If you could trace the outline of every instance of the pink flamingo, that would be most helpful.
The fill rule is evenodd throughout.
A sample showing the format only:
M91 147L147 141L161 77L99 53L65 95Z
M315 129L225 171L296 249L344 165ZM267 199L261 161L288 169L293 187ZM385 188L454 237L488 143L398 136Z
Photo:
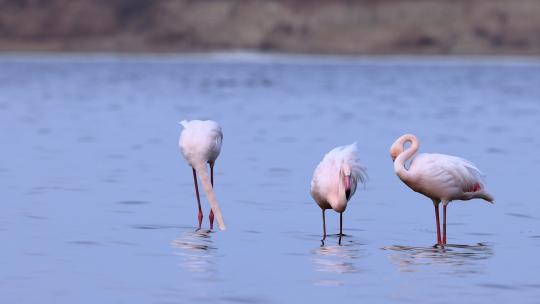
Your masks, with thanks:
M315 170L311 184L311 195L322 210L323 228L323 236L322 240L323 245L326 237L325 212L326 209L332 209L340 214L340 224L339 243L341 243L342 229L342 215L346 208L348 202L355 192L357 187L357 182L365 182L365 170L361 165L358 159L356 143L350 145L337 147L326 154Z
M213 229L214 214L220 229L225 231L225 226L221 211L213 189L213 174L214 164L221 150L223 136L221 128L215 121L207 120L208 121L195 120L187 121L185 120L179 123L184 127L180 136L179 145L181 152L189 164L192 168L196 195L198 206L198 229L201 229L201 225L203 217L199 194L197 179L197 174L200 177L204 191L211 207L209 218L210 224L210 229ZM206 166L208 162L211 174L209 181Z
M395 172L402 181L413 190L426 196L432 199L435 209L437 229L437 244L442 245L446 244L446 208L450 201L455 200L467 200L478 198L485 200L493 204L493 198L485 189L481 181L482 174L474 164L464 159L453 156L441 154L419 154L412 160L408 169L405 168L405 162L413 157L419 148L419 141L413 134L405 134L396 140L391 147L390 152L394 165ZM441 201L443 204L443 235L441 239L439 217L439 205ZM406 150L404 146L408 142L412 144Z

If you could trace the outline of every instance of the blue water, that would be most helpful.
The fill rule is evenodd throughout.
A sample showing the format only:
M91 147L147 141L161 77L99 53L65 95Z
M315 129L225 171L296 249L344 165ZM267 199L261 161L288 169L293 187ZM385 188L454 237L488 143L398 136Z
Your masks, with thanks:
M537 303L540 296L540 217L536 173L540 171L540 60L520 58L377 58L238 55L201 56L25 55L0 55L0 120L2 207L0 214L0 303L326 303L330 302L401 303ZM455 154L475 162L486 175L486 185L496 200L494 206L478 200L452 203L448 209L448 248L432 248L436 240L432 201L408 189L394 174L388 147L405 132L415 133L421 141L420 151ZM224 130L224 146L216 165L215 188L228 228L225 232L196 231L197 213L191 171L177 149L180 119L216 119ZM308 194L313 169L331 147L358 141L360 157L370 176L367 185L359 188L344 215L344 246L337 246L338 214L327 211L328 239L325 246L319 246L322 230L319 208ZM205 228L209 208L204 198Z

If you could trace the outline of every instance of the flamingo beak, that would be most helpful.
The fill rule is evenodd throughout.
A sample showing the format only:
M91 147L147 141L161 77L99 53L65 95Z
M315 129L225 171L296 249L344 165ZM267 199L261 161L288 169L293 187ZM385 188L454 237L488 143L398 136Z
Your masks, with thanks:
M350 176L344 176L344 181L345 195L347 200L349 200L351 192L350 185Z

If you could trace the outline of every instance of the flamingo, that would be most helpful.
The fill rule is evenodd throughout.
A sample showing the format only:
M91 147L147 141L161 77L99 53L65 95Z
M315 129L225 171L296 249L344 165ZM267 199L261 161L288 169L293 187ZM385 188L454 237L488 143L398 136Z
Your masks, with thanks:
M479 198L493 204L493 198L486 190L482 182L482 174L474 164L462 158L443 154L429 154L425 153L417 155L411 162L408 169L405 166L405 162L413 157L419 148L419 142L415 135L409 134L405 134L397 139L391 147L390 151L391 157L394 162L394 169L398 177L408 186L413 190L426 196L432 200L434 205L437 229L437 244L442 245L446 244L446 208L450 201L457 200L468 200ZM441 239L439 217L439 205L442 201L443 207L443 235ZM408 141L411 145L406 150L404 146Z
M200 199L197 180L197 175L199 175L203 189L211 207L209 217L210 225L210 229L213 229L214 214L216 218L218 225L221 230L225 230L225 226L221 211L213 189L213 171L215 162L220 153L221 149L223 136L221 128L215 121L208 120L204 121L198 120L194 120L188 121L184 120L179 123L184 127L181 133L179 141L180 150L182 154L192 168L195 190L198 206L198 229L201 229L203 214ZM209 182L206 166L207 162L210 167L211 176Z
M311 194L313 198L322 210L323 230L323 237L321 241L323 245L326 238L325 209L332 209L340 214L340 222L339 245L341 243L343 220L342 216L347 206L348 202L355 192L357 187L357 182L363 183L366 178L365 168L362 167L358 159L356 142L352 144L335 148L326 154L315 170L313 176L311 183Z

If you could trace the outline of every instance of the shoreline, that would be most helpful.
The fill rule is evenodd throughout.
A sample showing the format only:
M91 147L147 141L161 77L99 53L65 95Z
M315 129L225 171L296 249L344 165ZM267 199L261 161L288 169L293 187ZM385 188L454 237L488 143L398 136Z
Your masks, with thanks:
M160 1L101 1L95 0L66 2L62 0L47 0L23 3L13 0L2 3L0 14L0 52L31 51L48 52L89 52L182 53L245 49L267 52L282 52L303 54L384 55L406 54L427 55L540 55L540 2L535 0L508 1L504 0L357 0L310 1L300 0L231 0L209 1L176 0Z
M0 61L18 61L22 59L26 62L32 61L39 62L69 61L71 62L79 60L86 62L106 62L110 61L121 62L129 62L133 60L139 62L172 63L196 63L200 62L222 64L237 63L250 64L309 65L330 65L334 64L359 65L431 65L438 66L475 65L498 66L540 66L540 56L504 55L431 55L404 54L394 55L354 55L332 54L303 54L279 52L238 51L219 51L200 53L150 53L128 52L31 52L27 51L19 52L0 52Z

